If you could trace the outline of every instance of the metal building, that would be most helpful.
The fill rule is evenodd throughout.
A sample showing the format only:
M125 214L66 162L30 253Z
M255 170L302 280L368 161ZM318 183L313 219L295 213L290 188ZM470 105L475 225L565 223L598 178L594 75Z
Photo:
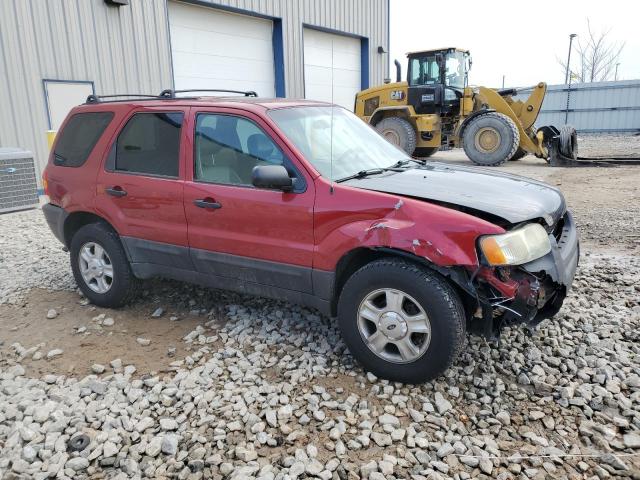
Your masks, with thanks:
M569 124L575 127L580 133L635 133L640 132L640 81L636 80L583 83L568 85L549 85L547 91L537 123L539 125L558 125ZM517 98L523 100L531 93L531 88L521 90Z
M3 92L0 109L0 147L19 147L34 152L40 171L46 163L48 152L46 131L57 129L71 107L84 101L88 94L141 93L154 95L167 88L226 88L256 91L261 96L281 96L327 100L352 108L355 94L359 89L382 83L389 66L389 0L67 0L59 2L35 0L1 0L0 5L0 82Z

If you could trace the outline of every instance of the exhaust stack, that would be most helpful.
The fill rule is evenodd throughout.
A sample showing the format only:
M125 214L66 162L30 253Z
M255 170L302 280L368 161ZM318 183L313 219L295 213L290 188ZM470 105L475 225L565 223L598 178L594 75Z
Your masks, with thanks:
M400 82L401 80L401 66L400 62L396 59L394 60L394 64L396 68L396 82Z

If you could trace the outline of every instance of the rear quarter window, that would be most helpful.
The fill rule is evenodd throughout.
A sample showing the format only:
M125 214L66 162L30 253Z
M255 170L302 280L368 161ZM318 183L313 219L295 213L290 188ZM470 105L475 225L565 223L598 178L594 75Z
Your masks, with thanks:
M96 144L114 116L114 112L89 112L85 113L78 113L72 116L59 134L59 137L54 150L54 164L59 166L72 167L80 167L85 163Z

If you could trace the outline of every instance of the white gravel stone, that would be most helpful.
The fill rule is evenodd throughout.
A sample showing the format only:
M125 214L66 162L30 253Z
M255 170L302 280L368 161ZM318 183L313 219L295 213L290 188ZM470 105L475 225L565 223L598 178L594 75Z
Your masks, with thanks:
M91 371L96 374L102 374L105 370L105 366L100 364L93 364L91 367Z
M47 352L46 358L49 360L62 355L64 352L64 350L60 349L53 349Z
M54 309L52 308L47 311L46 318L49 319L54 319L58 316L58 312Z
M115 323L114 319L112 317L108 317L103 320L102 321L102 326L104 326L109 327L114 325Z

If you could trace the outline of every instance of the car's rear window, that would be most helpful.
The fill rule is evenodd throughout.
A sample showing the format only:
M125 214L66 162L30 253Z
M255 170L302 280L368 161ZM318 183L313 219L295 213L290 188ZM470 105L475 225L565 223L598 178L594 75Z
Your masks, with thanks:
M136 113L127 123L119 135L116 144L115 170L123 172L172 177L178 177L179 169L180 134L184 116L183 112L153 113Z
M114 116L114 112L88 112L86 113L77 113L70 118L63 130L59 133L59 137L54 152L54 162L56 165L69 167L78 167L84 164L104 131Z

